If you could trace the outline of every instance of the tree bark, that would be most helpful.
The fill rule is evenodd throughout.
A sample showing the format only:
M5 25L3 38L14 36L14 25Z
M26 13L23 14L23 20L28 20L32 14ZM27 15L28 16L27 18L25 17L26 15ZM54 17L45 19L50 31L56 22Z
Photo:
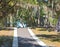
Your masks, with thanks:
M10 20L10 27L14 26L13 25L13 23L12 14L9 14Z

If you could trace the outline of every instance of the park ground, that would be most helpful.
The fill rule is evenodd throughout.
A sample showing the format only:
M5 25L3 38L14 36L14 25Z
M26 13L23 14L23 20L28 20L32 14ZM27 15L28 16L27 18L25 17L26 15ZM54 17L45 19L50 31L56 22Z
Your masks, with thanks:
M13 36L14 34L13 30L0 30L0 47L12 47Z
M50 31L50 32L46 28L32 28L31 30L32 30L32 31L41 41L43 41L44 43L47 44L48 46L56 46L56 47L60 47L60 32ZM5 46L6 47L6 45L7 45L7 47L9 46L9 47L12 47L12 42L13 42L13 35L14 35L14 33L13 30L0 30L0 47L2 46ZM21 36L18 38L18 40L22 39L22 41L19 41L20 44L19 45L25 47L23 46L23 42L26 47L27 44L25 43L27 41L31 42L33 44L33 42L31 41L32 39L31 40L30 39L25 39L25 38L30 38L31 37L30 34L28 33L27 28L18 28L17 32L18 31L18 34L16 35ZM27 35L29 36L27 37ZM22 42L22 45L21 42ZM28 34L26 35L26 34ZM27 40L25 41L25 40ZM23 41L24 41L24 42ZM2 43L3 42L3 43ZM30 44L30 43L29 43ZM8 44L8 45L7 44ZM21 44L21 45L20 44ZM26 45L25 44L26 44ZM33 45L32 46L33 46ZM36 46L36 45L35 46Z
M58 32L53 31L49 31L45 28L36 28L32 29L32 30L38 38L48 45L51 46L53 46L60 47L60 33Z

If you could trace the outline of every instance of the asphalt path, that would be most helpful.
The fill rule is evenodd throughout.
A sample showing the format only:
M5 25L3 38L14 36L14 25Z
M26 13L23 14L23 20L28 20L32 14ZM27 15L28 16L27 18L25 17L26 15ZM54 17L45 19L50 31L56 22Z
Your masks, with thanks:
M19 28L17 29L18 39L18 47L43 47L39 45L36 41L36 40L33 39L33 38L28 31L28 28Z

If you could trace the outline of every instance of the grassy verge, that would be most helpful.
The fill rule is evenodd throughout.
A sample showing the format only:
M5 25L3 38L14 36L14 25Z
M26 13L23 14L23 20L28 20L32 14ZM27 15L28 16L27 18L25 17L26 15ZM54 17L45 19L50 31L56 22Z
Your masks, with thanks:
M13 37L13 30L0 30L0 47L12 47Z
M60 47L60 33L54 31L50 31L50 33L48 30L44 28L34 28L36 29L32 29L32 30L38 38L44 42L49 46L53 46Z

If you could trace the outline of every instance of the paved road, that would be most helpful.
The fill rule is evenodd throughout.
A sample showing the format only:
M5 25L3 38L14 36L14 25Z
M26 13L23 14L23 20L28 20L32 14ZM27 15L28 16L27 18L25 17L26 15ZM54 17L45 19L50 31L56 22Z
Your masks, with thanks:
M18 28L17 32L18 34L18 47L41 47L32 37L29 33L28 30L28 28Z

